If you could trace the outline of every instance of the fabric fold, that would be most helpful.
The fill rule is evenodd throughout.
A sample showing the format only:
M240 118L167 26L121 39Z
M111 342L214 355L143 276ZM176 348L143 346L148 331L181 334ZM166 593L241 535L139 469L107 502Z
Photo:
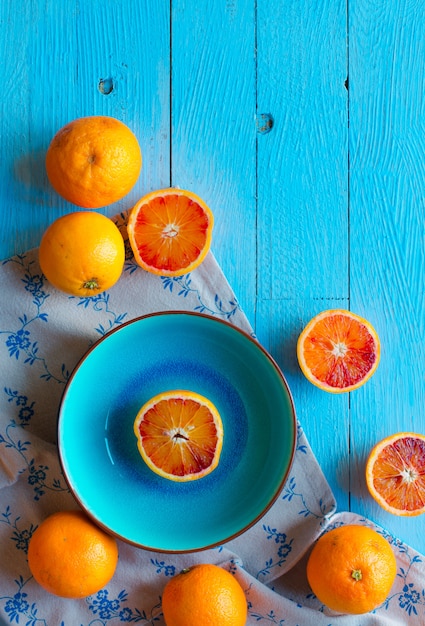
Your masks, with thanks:
M425 623L424 558L409 547L386 534L397 556L398 575L388 601L373 613L358 617L333 615L313 597L305 579L305 560L316 539L334 525L356 521L366 524L370 522L348 513L336 513L335 499L302 430L298 424L297 447L290 475L277 499L264 516L244 534L218 548L191 554L154 553L119 541L120 558L116 574L108 586L90 598L77 601L62 600L46 593L31 577L26 556L29 539L39 523L56 510L78 508L61 471L57 448L57 414L64 388L71 373L88 349L108 332L123 323L150 313L164 311L192 311L226 320L253 336L253 330L240 307L236 297L212 254L192 274L172 279L150 275L136 266L128 252L123 277L110 291L93 298L74 298L58 292L47 283L38 266L37 249L2 262L0 269L2 308L0 319L0 488L0 619L5 623L44 624L48 626L89 626L128 622L162 625L161 594L168 579L182 569L198 562L213 562L227 568L240 580L247 597L249 609L248 625L272 623L287 626L362 626ZM126 218L124 213L115 219L122 229Z

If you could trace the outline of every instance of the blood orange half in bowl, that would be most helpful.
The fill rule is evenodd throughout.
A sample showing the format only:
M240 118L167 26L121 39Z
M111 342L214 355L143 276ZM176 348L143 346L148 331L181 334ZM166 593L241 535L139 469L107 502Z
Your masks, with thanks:
M296 418L292 397L285 378L276 363L254 338L225 321L197 313L169 312L145 316L124 324L107 334L90 349L74 370L64 392L59 412L58 431L59 456L67 483L79 504L98 524L125 541L141 548L166 552L192 552L220 545L238 536L257 522L275 502L286 481L292 464L296 441ZM186 390L209 401L219 414L222 427L222 439L219 460L213 470L197 480L181 481L169 480L151 469L141 456L134 430L135 419L143 406L158 395L174 390Z

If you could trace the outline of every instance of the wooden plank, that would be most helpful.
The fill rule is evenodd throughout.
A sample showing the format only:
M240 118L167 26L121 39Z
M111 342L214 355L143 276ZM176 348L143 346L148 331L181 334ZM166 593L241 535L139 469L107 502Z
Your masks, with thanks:
M0 175L1 213L0 244L4 257L16 252L22 252L38 243L41 232L50 219L50 195L44 168L44 154L46 146L46 137L50 136L54 128L52 108L58 106L59 99L65 115L70 112L70 104L76 79L76 69L72 62L72 52L76 42L76 11L54 11L46 16L38 6L22 6L18 12L11 2L0 4L0 23L7 36L1 38L1 56L5 89L0 100L0 116L2 128L2 140L0 144ZM49 84L59 92L53 100L49 98ZM61 68L55 59L59 54ZM44 83L47 89L39 89ZM62 48L62 39L67 43ZM65 77L62 67L66 68ZM55 74L59 80L55 81Z
M347 451L349 432L349 396L332 396L315 388L303 376L296 361L296 342L300 331L313 315L327 308L348 308L349 289L348 274L348 248L347 91L344 84L346 77L346 3L340 1L331 3L319 0L302 4L293 0L284 2L259 0L257 30L258 78L258 119L260 127L267 114L273 117L273 126L269 133L259 132L258 139L258 241L259 266L257 331L259 338L281 365L291 387L299 420L334 492L340 511L349 506Z
M63 201L50 187L44 169L45 152L53 135L62 125L79 116L98 114L111 115L127 123L139 138L144 158L142 174L134 190L122 201L102 210L105 214L112 215L131 206L138 197L150 189L170 185L170 94L169 86L170 8L164 3L152 10L146 3L128 3L123 0L111 3L94 0L88 4L69 0L59 3L25 3L18 11L9 3L0 3L0 22L9 32L2 40L1 55L6 88L0 103L2 126L0 190L1 215L0 242L3 258L37 245L46 226L62 213L76 210L75 206ZM139 41L143 33L143 46Z
M129 2L122 0L110 3L97 0L81 5L79 14L78 63L80 80L86 88L81 91L86 94L79 104L82 111L95 110L97 114L111 115L127 123L137 136L141 145L144 160L141 176L133 191L121 202L107 209L109 214L113 214L117 209L130 207L144 192L170 185L170 8L166 2L154 7L148 2ZM112 81L114 91L102 94L101 80Z
M425 289L425 254L424 250L425 218L424 110L425 100L423 91L425 40L424 35L425 3L421 1L401 0L395 3L358 0L350 5L349 20L350 62L350 146L351 308L374 323L382 342L382 359L374 378L351 398L352 508L380 523L416 548L424 552L423 518L403 519L385 513L373 501L365 489L364 466L371 447L383 437L401 431L425 432Z
M212 248L251 323L255 324L256 268L256 165L255 144L256 138L255 115L255 26L254 3L220 2L173 0L172 8L172 184L195 191L209 204L215 215L215 225Z

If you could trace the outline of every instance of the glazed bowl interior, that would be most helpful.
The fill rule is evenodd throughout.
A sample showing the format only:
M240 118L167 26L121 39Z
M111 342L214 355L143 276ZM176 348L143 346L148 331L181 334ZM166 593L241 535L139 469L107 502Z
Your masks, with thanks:
M290 471L296 442L296 420L292 398L285 379L274 361L254 339L228 322L200 314L171 312L145 316L122 325L104 337L91 348L75 369L66 387L59 411L58 432L59 454L65 477L78 503L97 523L119 538L141 548L167 552L190 552L220 545L241 534L262 517L279 495ZM198 480L179 483L162 478L148 468L138 450L133 425L137 412L146 401L160 392L175 389L193 390L212 400L221 415L224 431L223 446L218 467L210 474Z

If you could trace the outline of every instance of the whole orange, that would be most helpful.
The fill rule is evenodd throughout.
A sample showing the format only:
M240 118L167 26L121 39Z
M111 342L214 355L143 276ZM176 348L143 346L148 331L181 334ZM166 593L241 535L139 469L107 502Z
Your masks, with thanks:
M90 116L79 118L70 122L60 129L53 138L46 153L46 169L49 180L56 191L68 201L84 208L99 208L116 202L128 194L135 184L140 174L142 163L141 149L136 137L127 125L117 119L106 116Z
M99 213L86 211L78 211L63 216L54 221L44 233L39 246L39 261L41 269L48 280L58 289L72 295L84 297L93 296L110 288L117 282L122 272L125 259L125 249L123 237L115 223L109 218Z
M321 536L315 545L309 557L307 565L307 578L312 590L319 600L329 608L339 613L360 614L369 612L384 602L389 593L395 578L397 568L395 556L389 543L384 537L369 527L353 524L349 524L334 529Z
M52 514L40 524L31 537L28 549L28 564L31 572L37 582L49 593L65 598L83 598L96 593L106 585L114 575L118 560L118 549L116 540L98 527L81 511L65 511Z
M185 570L171 579L165 586L162 598L162 606L164 619L167 626L245 626L247 618L247 603L244 592L236 578L226 570L218 566L210 564L199 564Z

